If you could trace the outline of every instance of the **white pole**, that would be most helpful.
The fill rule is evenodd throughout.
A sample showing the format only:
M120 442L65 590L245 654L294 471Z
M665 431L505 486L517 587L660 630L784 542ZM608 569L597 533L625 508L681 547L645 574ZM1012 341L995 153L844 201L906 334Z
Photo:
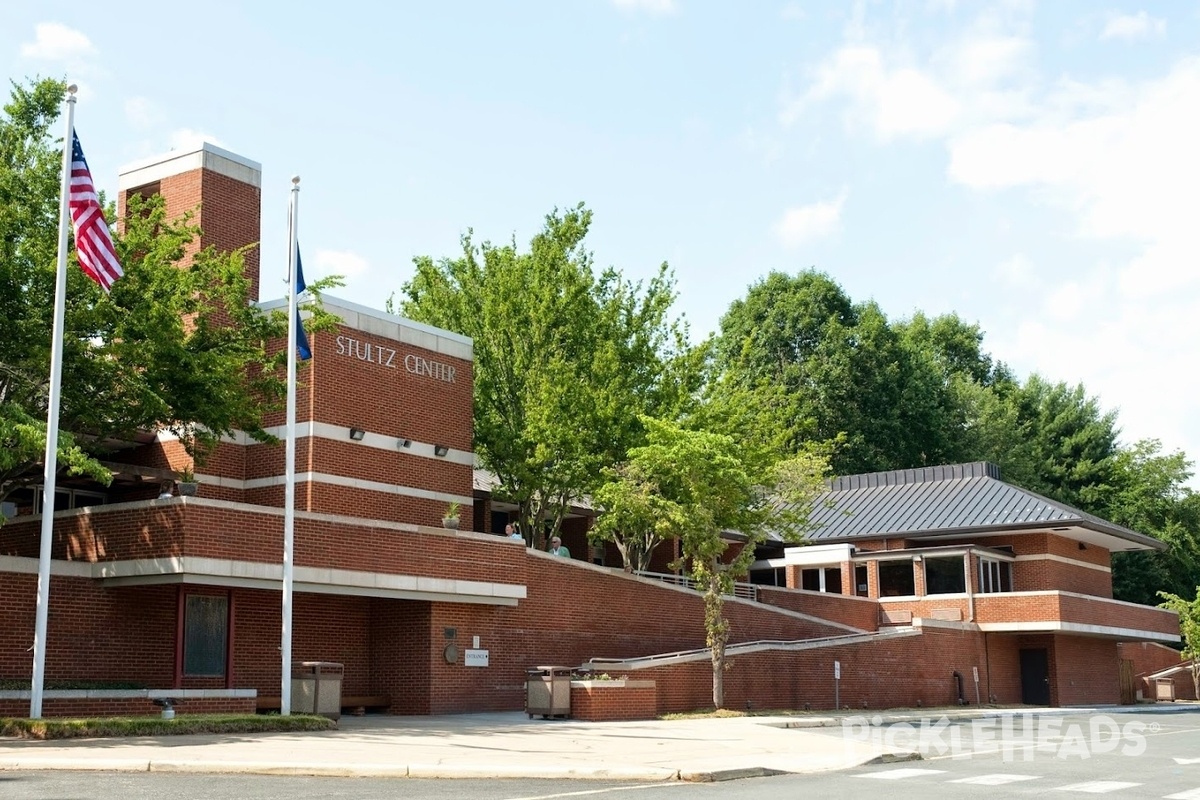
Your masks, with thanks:
M52 343L51 371L44 466L41 531L38 574L30 719L41 719L43 695L54 512L56 492L57 452L60 407L62 362L64 334L69 220L69 203L76 85L67 86L65 133L63 147L57 270Z
M297 239L299 176L292 179L289 225L289 286L287 364L287 394L286 417L284 544L282 591L282 636L281 653L282 677L280 714L287 717L291 712L292 605L295 484L295 462L297 345Z

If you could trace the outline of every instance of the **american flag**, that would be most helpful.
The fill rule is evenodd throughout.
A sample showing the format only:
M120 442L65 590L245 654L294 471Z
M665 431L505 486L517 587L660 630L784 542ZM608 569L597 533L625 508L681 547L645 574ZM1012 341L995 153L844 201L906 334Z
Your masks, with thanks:
M69 206L74 228L79 264L84 273L97 282L107 293L118 278L124 275L117 258L113 243L78 136L72 131L72 157L69 198Z

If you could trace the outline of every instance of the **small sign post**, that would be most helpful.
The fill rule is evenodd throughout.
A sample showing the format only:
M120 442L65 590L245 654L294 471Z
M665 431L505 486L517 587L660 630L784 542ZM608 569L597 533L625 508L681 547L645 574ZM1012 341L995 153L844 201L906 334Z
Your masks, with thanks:
M835 684L834 688L835 692L835 710L840 708L840 675L841 677L840 661L834 660L834 678Z
M978 667L973 665L973 674L977 706L981 705L979 681L980 681Z

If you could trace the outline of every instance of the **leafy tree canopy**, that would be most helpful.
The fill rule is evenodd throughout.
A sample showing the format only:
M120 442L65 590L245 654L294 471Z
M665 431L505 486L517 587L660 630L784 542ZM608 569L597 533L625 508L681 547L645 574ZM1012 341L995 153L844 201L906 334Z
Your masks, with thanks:
M724 702L723 683L725 649L731 631L723 615L724 597L732 591L734 579L745 575L754 558L756 546L773 533L787 541L798 542L806 531L810 504L822 490L829 463L821 454L810 452L761 468L742 458L743 448L733 437L709 431L690 430L668 421L643 419L648 431L646 444L630 449L628 463L609 473L609 480L596 494L604 499L606 511L592 535L595 540L623 542L622 553L628 553L630 541L643 548L646 534L679 540L683 568L704 593L707 645L712 649L714 706L721 708ZM731 559L729 554L731 535L743 542Z
M522 524L539 535L545 521L556 531L569 503L596 487L604 467L623 461L628 448L642 440L641 414L676 417L691 404L700 383L703 350L688 346L686 325L670 316L675 294L673 278L665 263L646 285L628 281L613 267L597 272L584 240L592 222L592 212L581 206L547 215L544 226L523 252L514 242L502 245L476 244L470 232L462 238L462 255L452 259L416 258L416 276L403 288L402 312L410 318L468 335L474 342L474 393L475 447L483 465L499 477L498 496L519 504Z
M108 479L95 457L140 431L175 431L194 455L201 458L220 436L239 429L263 440L262 415L285 397L284 353L267 345L286 334L286 314L263 314L249 304L250 283L244 272L244 252L191 251L199 232L189 217L168 220L161 198L131 197L122 231L114 230L115 247L126 274L107 296L77 268L72 240L67 280L59 452L60 465L68 471ZM49 130L58 117L65 86L61 81L42 80L15 87L0 119L0 500L21 487L42 482L56 269L61 143ZM330 323L318 310L319 328Z

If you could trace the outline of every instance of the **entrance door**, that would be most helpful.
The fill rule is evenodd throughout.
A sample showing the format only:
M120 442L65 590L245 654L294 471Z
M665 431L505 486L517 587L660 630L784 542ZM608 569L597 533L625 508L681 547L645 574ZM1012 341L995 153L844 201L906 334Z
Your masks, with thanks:
M1048 651L1044 648L1020 650L1020 661L1022 692L1022 702L1030 705L1047 706L1050 702L1050 694L1048 660Z
M1134 674L1134 664L1132 660L1124 659L1119 660L1119 671L1120 703L1123 705L1133 705L1136 701L1136 684Z

